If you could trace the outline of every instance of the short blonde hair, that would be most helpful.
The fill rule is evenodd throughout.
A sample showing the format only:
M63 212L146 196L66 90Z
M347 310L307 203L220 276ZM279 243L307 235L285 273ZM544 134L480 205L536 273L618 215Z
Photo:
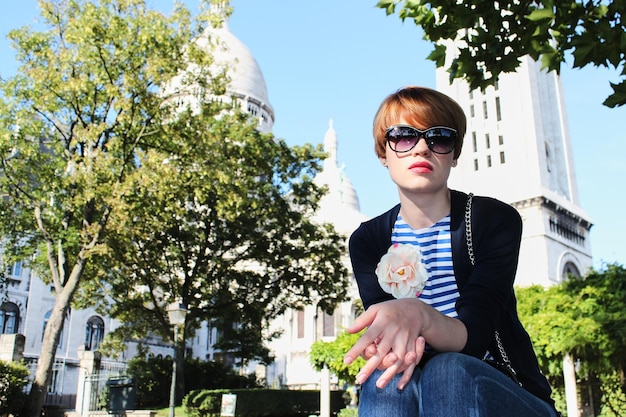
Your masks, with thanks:
M374 118L373 127L373 133L375 140L375 152L379 158L384 158L386 154L386 143L385 132L390 126L400 123L400 119L404 119L409 124L419 129L425 129L436 126L444 126L454 128L458 133L454 151L454 159L458 158L460 154L466 129L466 118L463 110L458 103L446 95L430 88L414 86L408 86L398 90L385 98L381 104Z

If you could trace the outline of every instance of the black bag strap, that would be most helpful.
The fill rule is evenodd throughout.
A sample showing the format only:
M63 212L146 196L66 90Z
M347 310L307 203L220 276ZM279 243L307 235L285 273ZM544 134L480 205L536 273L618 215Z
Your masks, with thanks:
M465 214L465 226L467 247L470 260L472 266L475 266L475 257L473 249L473 241L472 228L471 226L473 193L469 193L467 200ZM516 373L505 350L498 331L496 329L495 334L495 339L499 353L504 365L514 378L516 377Z

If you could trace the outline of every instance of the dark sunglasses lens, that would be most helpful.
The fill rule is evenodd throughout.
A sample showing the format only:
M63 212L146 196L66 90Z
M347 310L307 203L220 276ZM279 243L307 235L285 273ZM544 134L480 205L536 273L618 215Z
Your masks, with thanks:
M396 152L406 152L412 149L416 144L419 139L419 132L415 130L408 127L399 126L393 128L387 132L387 139L392 150Z
M446 128L431 128L426 131L424 135L428 146L431 151L437 153L441 154L445 154L450 153L454 149L456 141L456 133L454 130Z

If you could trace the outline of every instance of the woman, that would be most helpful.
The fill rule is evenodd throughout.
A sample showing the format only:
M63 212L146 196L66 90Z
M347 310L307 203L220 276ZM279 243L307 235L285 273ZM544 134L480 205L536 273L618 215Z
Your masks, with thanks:
M361 354L367 361L356 379L362 384L359 408L359 417L380 416L498 416L557 416L548 382L541 373L529 337L518 319L513 284L517 266L522 227L521 218L514 208L495 199L476 197L448 189L447 180L459 157L466 128L466 119L460 106L445 94L423 87L406 87L388 96L377 111L373 127L376 153L398 188L400 204L383 214L361 225L350 238L350 256L365 311L347 331L354 333L368 329L347 353L345 359L348 364ZM488 363L485 358L511 364L515 375L510 376ZM466 216L471 219L471 229L466 232ZM420 282L420 270L426 282ZM420 258L411 264L412 256Z

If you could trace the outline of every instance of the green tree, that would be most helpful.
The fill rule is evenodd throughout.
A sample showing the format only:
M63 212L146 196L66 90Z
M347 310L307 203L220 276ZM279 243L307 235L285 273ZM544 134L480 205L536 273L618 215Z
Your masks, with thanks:
M348 366L344 364L343 359L346 353L358 340L365 330L355 334L351 334L344 331L337 336L335 340L328 342L321 340L314 343L309 354L310 361L314 368L319 371L326 367L341 380L353 384L359 371L365 363L364 359L360 357ZM353 310L356 315L361 314L364 310L361 300L354 301Z
M626 302L626 268L617 264L608 264L602 271L591 270L583 277L571 277L562 283L548 288L537 286L516 289L519 302L518 309L521 318L533 340L534 345L540 353L539 358L544 369L548 369L551 374L559 374L564 352L568 352L582 361L584 368L600 373L612 372L616 370L623 374L626 351L626 330L624 306Z
M626 363L626 313L624 309L626 302L626 267L616 263L606 264L601 270L591 270L582 278L572 277L564 283L564 291L573 297L577 297L575 313L577 321L579 317L592 317L600 327L593 354L585 356L584 360L592 365L594 370L600 373L610 373L617 370L621 377L623 386L625 382L624 377L624 371Z
M595 0L559 0L479 2L466 0L452 2L443 0L429 1L399 0L379 0L376 6L386 10L387 15L398 13L401 20L412 19L415 24L423 29L425 39L436 44L429 57L439 67L446 65L446 41L456 40L460 50L449 65L448 71L451 81L457 78L467 80L471 89L484 88L495 83L501 73L513 72L519 67L521 57L527 55L542 63L543 69L558 71L571 53L573 57L572 68L580 68L591 65L621 70L621 80L618 84L610 83L614 92L602 103L610 108L626 104L626 24L623 19L626 5L622 0L599 1Z
M3 263L10 265L13 259L32 259L31 268L54 288L55 304L43 336L43 345L29 399L29 416L39 416L66 312L71 305L77 308L100 303L105 298L128 301L112 313L135 326L125 326L126 336L141 336L147 331L170 337L165 306L180 299L191 308L187 329L192 331L202 318L259 303L242 315L248 322L317 296L321 306L328 309L344 296L344 270L335 256L343 249L333 229L308 221L322 192L311 181L322 153L309 146L291 149L282 141L258 134L244 114L210 99L225 93L227 69L213 67L211 54L192 43L212 16L202 12L194 23L188 10L178 4L170 17L146 7L144 0L40 0L43 32L23 28L9 33L21 64L15 77L0 81L0 226L4 241ZM205 104L199 114L181 110L177 104L182 89ZM182 83L179 90L172 82L175 76Z
M36 32L27 27L12 31L9 35L21 63L16 76L0 81L0 120L0 226L3 238L3 262L9 266L14 259L33 259L30 266L54 288L55 303L44 333L43 344L29 399L29 416L38 416L49 380L64 318L72 302L79 307L95 301L90 291L102 288L97 280L103 277L94 259L106 256L110 223L124 217L122 202L127 201L136 190L127 184L149 169L142 164L142 155L163 147L164 122L171 123L176 118L170 97L164 95L165 87L177 74L186 73L184 83L202 86L195 94L207 94L200 100L223 93L226 79L219 70L209 75L211 56L190 43L203 27L193 25L188 10L177 5L170 17L147 8L143 0L103 0L96 2L84 0L52 1L40 0L40 6L44 31ZM195 64L195 72L185 72L189 64Z
M626 338L626 330L624 306L626 302L626 268L617 264L608 264L601 271L591 270L583 277L571 277L560 284L547 288L536 286L516 289L520 317L532 338L541 366L555 387L561 387L563 383L562 370L563 358L565 354L570 354L580 365L578 372L582 375L598 375L601 380L610 380L612 375L616 373L621 381L621 392L605 392L605 397L614 403L616 398L621 398L625 387L624 380L624 369Z
M283 141L259 132L243 112L216 117L214 106L209 102L198 115L187 111L164 128L170 151L153 150L141 157L141 164L146 169L132 176L124 200L120 202L124 215L111 221L107 254L112 266L101 271L108 284L100 301L112 300L104 309L127 324L118 330L119 340L144 336L147 330L168 337L170 330L165 309L172 296L188 308L186 331L192 334L203 321L210 321L225 333L218 347L234 354L243 366L250 359L268 360L268 351L261 343L272 337L267 332L268 322L287 308L313 303L330 312L346 296L347 274L340 258L344 252L344 238L327 225L319 225L311 220L323 191L314 185L312 180L324 153L309 146L290 148Z
M147 9L141 0L103 0L98 4L88 1L41 1L39 3L44 31L36 32L27 27L9 32L9 36L21 64L15 76L0 82L0 192L4 197L0 203L0 223L7 258L35 259L30 266L54 288L55 303L44 333L41 351L28 402L28 416L39 416L52 369L64 319L74 297L84 284L97 277L90 259L102 250L109 219L116 214L115 202L125 190L121 186L133 170L140 169L135 156L139 150L158 147L160 123L167 108L163 106L164 98L157 93L160 86L184 69L183 62L187 59L203 63L207 58L191 52L187 41L194 36L189 11L178 7L170 17Z
M310 361L314 368L319 371L326 367L343 382L354 383L359 371L365 365L365 361L361 356L348 366L343 361L345 354L357 341L364 331L354 334L343 332L333 341L329 342L320 340L313 343L309 356Z

